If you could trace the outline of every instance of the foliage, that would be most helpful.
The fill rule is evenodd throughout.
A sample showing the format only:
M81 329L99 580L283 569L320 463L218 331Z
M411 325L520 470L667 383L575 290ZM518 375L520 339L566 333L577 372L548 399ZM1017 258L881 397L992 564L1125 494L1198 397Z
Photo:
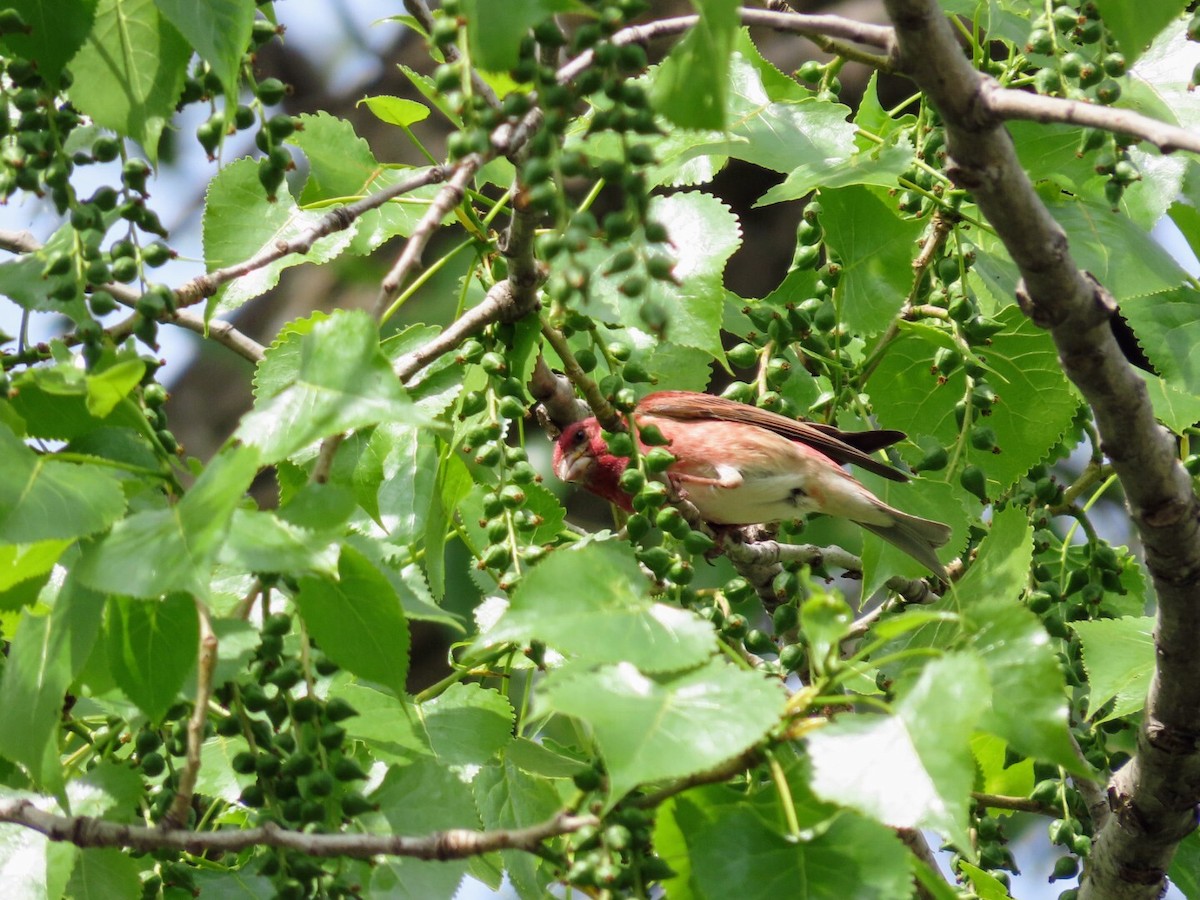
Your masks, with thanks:
M621 28L650 20L643 0L519 0L502 16L485 0L445 0L426 36L435 65L410 77L425 100L368 97L367 106L402 135L427 114L447 120L449 160L441 170L380 160L342 119L277 112L286 86L256 74L254 52L278 35L272 6L244 0L26 0L0 12L0 192L45 197L62 219L52 238L0 265L0 292L26 316L59 315L71 324L48 346L4 336L0 437L0 799L32 798L41 810L215 833L268 823L318 836L528 828L569 810L588 822L537 844L443 863L399 856L323 858L264 844L235 852L85 850L6 823L0 848L10 896L179 896L181 890L261 896L450 896L465 875L539 898L553 882L644 897L660 882L671 897L905 895L916 878L943 895L1003 896L1015 863L1005 838L1006 805L1047 815L1064 879L1088 856L1095 825L1080 789L1128 761L1153 662L1146 579L1136 555L1099 535L1088 513L1114 486L1088 411L1061 371L1052 341L1016 307L1017 269L967 193L950 181L940 117L920 96L888 110L873 77L855 111L840 101L843 56L786 75L765 58L730 0L694 0L700 20L655 66ZM928 607L908 607L896 586L929 573L878 539L814 519L802 539L860 552L861 603L830 562L786 563L760 591L733 572L655 478L628 477L634 513L591 535L570 528L531 413L542 361L624 413L652 389L709 389L770 410L851 428L871 424L908 433L892 458L915 475L906 487L863 478L888 503L951 525L955 581ZM185 459L169 426L155 352L160 325L231 312L274 287L283 268L334 264L442 228L466 235L456 319L519 274L519 255L537 253L541 309L513 322L497 315L398 378L441 329L392 319L414 283L383 291L377 317L341 309L289 322L257 361L254 407L212 460ZM1192 473L1200 289L1147 234L1165 213L1197 248L1196 160L1162 156L1127 133L1015 123L1016 149L1082 264L1109 288L1153 367L1149 394ZM1186 127L1198 122L1182 58L1200 29L1176 1L1132 19L1120 2L1010 3L951 2L977 65L1007 87L1140 109ZM182 109L208 111L194 137L218 163L207 186L203 228L208 281L164 286L153 274L173 253L149 192L163 134ZM722 277L731 256L763 252L743 239L741 217L710 186L731 159L778 174L759 204L802 204L791 264L767 297L736 297ZM410 626L423 620L458 635L447 677L414 693L408 685ZM945 886L893 831L924 828L952 845L960 886ZM497 227L521 216L537 219L536 245L499 249ZM440 183L470 163L472 188L439 213ZM256 158L221 159L223 144L238 131L254 132ZM263 473L273 475L279 503L257 504L246 492ZM86 198L77 186L89 166L106 182ZM520 146L499 146L497 133L531 125ZM375 198L332 228L328 211ZM561 79L555 56L584 61ZM385 200L412 175L428 181ZM652 453L633 464L653 476Z

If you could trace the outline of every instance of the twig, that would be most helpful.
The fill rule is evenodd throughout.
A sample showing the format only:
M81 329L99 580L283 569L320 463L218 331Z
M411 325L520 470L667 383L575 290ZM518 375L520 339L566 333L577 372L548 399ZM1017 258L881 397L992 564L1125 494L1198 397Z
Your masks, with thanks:
M1056 817L1061 815L1061 811L1027 797L1007 796L973 791L970 796L980 805L985 807L1031 813Z
M594 380L583 371L570 348L562 332L543 321L542 326L542 334L562 361L567 378L583 393L588 405L602 426L610 432L624 431L627 427L621 417L607 400Z
M931 848L923 833L919 830L914 828L895 828L896 833L912 854L919 860L934 874L940 877L944 877ZM914 876L913 882L918 900L934 900L935 895L928 889Z
M540 353L529 381L529 387L533 398L539 402L550 422L560 431L568 425L591 415L591 411L585 402L576 397L571 381L564 376L556 375L549 367Z
M810 544L795 545L783 544L773 540L765 540L752 543L739 544L731 543L725 548L726 555L735 563L760 565L805 563L816 566L830 564L848 572L862 573L862 563L860 558L838 547L821 547ZM927 603L937 596L924 580L894 576L885 582L886 587L900 595L909 603Z
M863 23L835 15L810 15L746 8L738 10L743 24L770 28L774 30L811 37L839 38L890 51L893 39L893 30L887 27ZM614 34L610 40L617 45L648 43L656 39L676 35L690 30L700 19L696 14L663 19L624 28ZM558 70L557 79L561 84L571 81L592 64L594 55L592 50L586 50ZM868 62L885 69L891 63L884 57L876 57L836 43L830 51L853 58L868 57Z
M164 830L187 826L192 802L201 764L201 753L214 672L217 661L218 643L205 602L196 597L195 602L199 619L199 652L197 666L197 686L193 709L187 725L187 749L184 767L181 773L177 792L168 811L159 826Z
M252 828L201 832L171 828L165 829L129 825L87 816L63 816L43 811L29 798L6 798L0 801L0 821L30 828L57 842L67 842L82 848L102 847L123 848L144 852L170 850L201 854L215 852L235 852L262 846L294 850L313 857L345 857L365 859L380 855L410 857L427 860L462 859L506 849L533 851L545 840L599 824L597 816L561 813L542 823L525 828L478 831L452 829L418 837L366 834L314 834L283 829L271 823Z

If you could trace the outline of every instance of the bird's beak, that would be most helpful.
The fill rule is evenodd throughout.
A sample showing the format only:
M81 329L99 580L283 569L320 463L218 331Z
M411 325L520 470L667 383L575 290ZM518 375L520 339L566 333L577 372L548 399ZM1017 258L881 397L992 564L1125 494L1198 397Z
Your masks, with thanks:
M573 449L561 456L556 465L555 474L560 480L570 483L581 483L586 481L586 477L594 461L588 446L584 445Z

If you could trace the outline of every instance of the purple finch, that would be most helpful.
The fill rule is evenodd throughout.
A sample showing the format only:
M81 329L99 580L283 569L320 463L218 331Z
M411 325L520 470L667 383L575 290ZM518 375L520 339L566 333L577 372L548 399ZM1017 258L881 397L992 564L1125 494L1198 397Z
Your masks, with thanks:
M950 539L949 526L908 514L886 504L840 467L850 463L894 481L906 481L908 476L869 454L905 438L903 432L882 430L846 433L831 426L795 420L723 398L687 391L664 391L648 395L639 402L633 414L639 429L657 426L675 460L666 471L673 486L695 506L704 520L717 525L742 525L786 521L814 512L849 519L888 541L943 578L947 576L934 551ZM554 470L561 480L577 483L628 512L632 501L618 483L629 460L610 453L595 417L571 424L558 438L554 452Z

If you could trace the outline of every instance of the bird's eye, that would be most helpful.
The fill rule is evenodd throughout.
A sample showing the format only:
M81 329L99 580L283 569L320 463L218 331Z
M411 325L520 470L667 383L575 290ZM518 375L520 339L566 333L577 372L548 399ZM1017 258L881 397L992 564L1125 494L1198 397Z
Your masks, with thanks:
M577 445L583 444L586 440L586 434L583 428L577 430L573 438L573 442Z

